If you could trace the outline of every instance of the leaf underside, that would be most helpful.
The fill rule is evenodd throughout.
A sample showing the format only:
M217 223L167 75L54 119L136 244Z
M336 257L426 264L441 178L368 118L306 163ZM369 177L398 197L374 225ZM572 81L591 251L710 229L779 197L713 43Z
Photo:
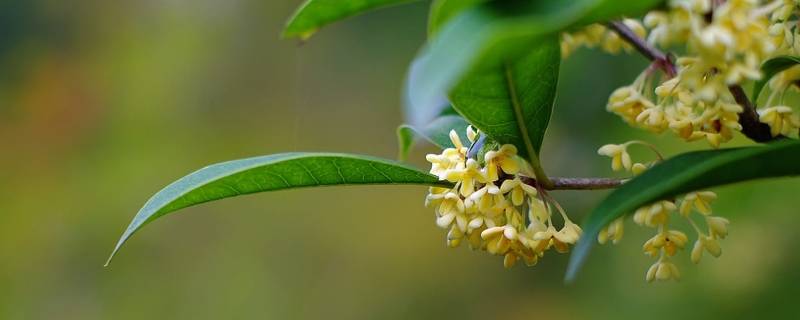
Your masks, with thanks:
M634 16L664 2L661 0L643 0L639 1L621 0L526 1L508 0L504 1L489 1L466 9L446 23L429 42L416 59L418 72L416 81L410 84L408 98L410 105L430 106L444 93L448 92L460 82L465 75L484 66L498 65L516 59L538 44L543 38L555 35L568 28L625 16Z
M288 38L299 38L304 40L309 38L322 27L331 23L375 9L382 7L412 2L417 0L309 0L302 4L288 22L283 33L283 37Z
M439 181L438 178L420 170L388 160L364 156L330 153L285 153L259 157L243 159L216 164L203 168L172 183L154 195L139 211L121 237L110 257L109 262L127 240L145 225L162 216L180 209L211 201L253 193L306 187L346 185L399 184L410 184L440 186L450 186L448 182Z
M451 130L455 130L462 142L467 144L466 129L469 124L461 116L455 115L444 115L436 119L427 125L420 129L414 127L409 125L401 125L397 131L399 147L399 157L401 161L405 161L410 151L414 144L415 137L420 137L441 149L454 147L450 139L449 134Z
M662 199L666 199L697 190L739 182L765 178L800 175L800 167L796 163L800 156L800 142L793 140L783 140L768 145L740 148L693 152L680 155L655 166L611 193L588 217L584 227L584 234L576 246L567 269L566 280L572 281L583 264L601 229L619 217L631 213L641 207Z

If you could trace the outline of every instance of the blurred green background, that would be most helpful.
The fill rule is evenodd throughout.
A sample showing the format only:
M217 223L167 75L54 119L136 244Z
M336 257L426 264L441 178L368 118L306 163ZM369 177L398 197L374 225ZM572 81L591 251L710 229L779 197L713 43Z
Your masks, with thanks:
M623 243L596 249L575 285L561 283L568 256L549 254L535 268L502 269L502 259L464 249L445 248L445 232L436 228L432 211L423 207L425 187L401 186L309 189L246 196L187 209L154 223L131 239L110 268L101 267L119 235L144 201L164 185L204 165L231 159L288 151L333 151L362 153L391 158L396 155L395 127L402 122L401 89L406 67L425 38L426 2L376 12L328 27L304 45L278 38L281 27L301 0L247 0L37 1L9 0L0 2L0 176L0 319L491 319L635 319L797 317L796 306L785 301L800 294L796 197L800 181L787 179L721 188L715 211L732 220L730 237L723 242L724 256L692 266L685 252L677 258L684 279L678 283L645 284L643 275L651 262L639 249L651 232L628 223ZM584 49L564 63L557 109L544 147L543 162L550 174L564 176L610 176L609 162L594 153L601 144L641 138L654 142L669 155L706 146L702 141L688 145L668 135L654 136L630 128L603 109L610 91L631 81L646 62L637 56L611 57ZM556 195L578 221L602 198L603 192L562 192ZM435 150L425 147L415 150L413 164L424 166L424 154ZM731 145L748 143L740 138Z

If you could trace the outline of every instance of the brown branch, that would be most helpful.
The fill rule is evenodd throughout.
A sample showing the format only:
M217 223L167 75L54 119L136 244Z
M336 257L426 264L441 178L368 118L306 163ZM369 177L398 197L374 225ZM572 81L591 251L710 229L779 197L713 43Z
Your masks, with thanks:
M639 37L629 28L624 23L617 21L613 21L608 24L609 28L613 30L622 38L631 45L639 52L649 60L653 62L655 66L663 70L670 78L675 76L678 71L668 55L654 47L649 45L645 40Z
M749 99L740 85L732 85L728 87L735 100L744 110L739 115L739 122L742 127L741 132L750 139L756 142L768 142L774 140L783 138L782 136L774 137L771 135L769 126L759 121L755 105ZM629 28L621 22L615 21L609 23L608 27L616 32L620 37L624 39L669 76L672 77L677 74L675 66L668 55L648 43L643 39L639 37Z
M618 187L627 181L623 179L605 178L571 178L549 177L553 184L551 187L545 187L537 182L534 178L528 177L521 177L523 182L532 186L546 190L591 190L612 189Z
M759 121L759 117L753 104L749 99L741 86L737 85L732 86L729 86L729 90L738 104L743 107L743 112L739 113L739 122L742 127L742 133L752 140L761 143L783 138L782 136L774 137L771 134L770 126Z

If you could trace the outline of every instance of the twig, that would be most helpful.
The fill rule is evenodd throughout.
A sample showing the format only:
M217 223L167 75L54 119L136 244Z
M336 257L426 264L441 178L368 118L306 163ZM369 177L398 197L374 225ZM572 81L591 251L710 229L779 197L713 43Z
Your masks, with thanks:
M730 85L729 90L738 104L742 106L743 110L739 115L739 122L742 127L741 132L750 139L757 142L767 142L783 138L782 136L774 137L771 135L769 126L759 121L755 106L749 99L740 85ZM609 23L609 28L615 31L620 37L624 39L643 55L664 71L668 76L672 77L677 74L675 65L668 56L636 35L633 31L624 24L617 21Z
M732 86L729 86L729 90L738 104L743 107L743 112L739 113L739 122L742 127L742 133L752 140L758 142L767 142L778 139L783 138L782 136L776 137L772 137L770 127L766 124L759 121L759 117L752 102L749 99L741 86L737 85Z
M613 30L622 38L634 47L640 53L655 64L659 68L663 70L670 78L675 76L677 74L677 70L674 64L671 60L669 56L654 47L649 45L645 40L639 37L629 28L624 23L617 21L613 21L609 23L608 27Z
M549 177L553 184L552 186L548 187L543 186L537 182L534 178L528 177L521 177L523 182L532 186L546 190L593 190L612 189L618 187L627 181L626 179L603 178L571 178Z

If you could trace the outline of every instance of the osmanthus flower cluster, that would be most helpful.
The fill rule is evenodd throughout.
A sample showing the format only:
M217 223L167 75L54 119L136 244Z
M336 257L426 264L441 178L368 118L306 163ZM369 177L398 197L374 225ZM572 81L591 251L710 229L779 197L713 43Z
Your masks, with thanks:
M428 172L391 160L361 155L323 152L290 152L235 160L207 166L168 185L144 204L118 241L112 255L135 233L152 221L179 209L239 195L298 188L341 185L422 185L430 188L425 203L435 211L435 223L446 231L448 247L466 246L503 257L506 268L520 262L534 266L549 250L572 253L565 279L571 281L585 261L594 241L620 243L625 232L624 215L632 215L635 224L654 230L653 237L643 242L643 252L655 261L645 274L648 281L679 279L680 273L674 262L682 251L696 264L706 253L717 258L722 252L720 241L728 235L728 220L713 215L710 204L717 196L705 188L757 179L799 175L800 142L794 140L800 129L800 118L784 97L800 86L800 63L800 0L652 0L622 1L569 0L533 6L529 1L460 1L438 0L430 2L429 39L415 60L406 83L407 123L397 128L402 162L418 137L444 149L438 154L426 155L431 166ZM633 126L658 133L669 132L687 141L704 140L715 149L733 138L736 132L765 145L691 152L664 159L654 146L639 140L599 148L598 153L611 159L612 170L626 173L622 178L549 176L540 156L555 103L562 58L581 46L596 47L611 53L640 53L652 63L629 84L612 92L606 108ZM306 40L324 25L380 7L409 1L307 0L287 24L284 35ZM548 192L560 190L595 190L616 188L577 226ZM635 161L628 152L631 147L646 147L656 151L652 161ZM753 82L754 95L749 98L742 88ZM459 135L466 127L466 139ZM766 87L762 100L757 96Z
M637 225L655 229L657 233L643 244L644 254L658 260L649 268L646 274L646 281L680 279L680 273L676 265L671 262L671 258L687 247L689 238L684 232L671 228L671 223L676 219L684 219L691 225L696 234L696 240L692 249L690 257L692 262L698 263L705 251L715 257L719 257L722 252L719 240L727 236L727 226L730 222L723 217L712 216L711 202L717 198L716 193L709 191L700 191L687 194L677 199L662 200L640 208L633 215L633 220ZM632 161L627 149L630 145L639 144L655 149L650 145L639 141L633 141L618 145L611 144L603 146L598 150L598 154L612 158L612 169L616 171L626 170L637 176L662 159L656 150L658 160L645 164ZM623 218L618 218L601 231L597 239L599 243L604 244L610 240L615 244L621 240L623 233ZM708 231L704 232L695 220L697 214L702 219Z
M466 130L471 146L464 145L455 131L450 131L450 138L454 147L445 149L439 154L429 154L426 158L432 164L430 172L440 178L454 184L453 188L432 187L426 199L426 205L435 209L437 226L447 230L447 244L451 247L458 247L465 239L471 248L482 250L504 257L504 266L510 268L519 260L532 267L551 248L560 253L567 253L570 246L578 241L582 232L581 228L570 220L562 208L542 190L531 185L526 162L518 156L516 147L507 144L486 152L482 159L468 156L479 132L470 127ZM552 206L557 208L562 224L558 228L554 220Z
M632 84L619 88L611 94L607 108L631 125L657 133L669 131L688 141L705 140L715 148L732 139L733 132L743 130L738 117L744 108L729 91L729 87L738 85L750 80L760 80L763 76L760 67L765 60L781 55L797 54L799 41L797 24L798 0L669 0L666 10L649 12L641 22L633 19L624 19L622 25L639 38L646 39L649 44L663 48L678 48L677 58L666 57L667 61L658 61L639 75ZM800 78L800 69L792 68L769 81L772 92L766 102L757 111L761 122L769 125L772 136L796 136L800 127L800 119L794 109L784 104L783 96ZM575 33L562 35L563 52L569 53L579 46L600 47L608 52L631 51L631 46L620 39L618 33L603 25L595 24ZM665 71L661 76L656 72L659 68Z

